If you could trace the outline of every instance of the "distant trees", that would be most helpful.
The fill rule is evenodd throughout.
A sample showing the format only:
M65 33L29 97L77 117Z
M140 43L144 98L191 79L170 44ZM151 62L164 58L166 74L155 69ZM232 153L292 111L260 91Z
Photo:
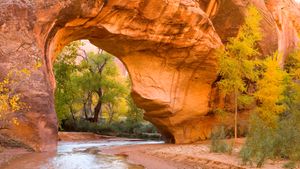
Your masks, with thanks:
M126 98L127 103L129 107L128 113L127 116L129 122L133 124L139 123L139 122L143 120L143 118L144 110L138 107L137 107L132 98L129 94Z
M75 122L75 107L76 103L80 101L83 91L78 88L78 83L77 79L73 75L77 73L78 68L76 64L76 60L79 46L81 46L81 42L74 42L64 48L60 55L58 56L54 65L54 72L56 80L55 101L55 106L59 122L60 125L64 119L67 119L70 115L72 118Z
M115 115L115 111L124 97L129 94L129 90L126 88L126 84L125 79L120 77L119 72L114 60L113 56L103 51L99 51L99 53L86 53L85 51L81 50L83 54L81 55L82 59L83 59L79 65L81 74L78 74L79 85L86 94L86 98L84 108L86 113L90 112L92 104L93 98L96 104L94 108L94 115L92 121L98 122L99 116L102 117L103 105L105 105L107 111L109 116L109 122L110 124Z
M251 97L248 92L249 82L255 82L258 78L258 73L256 70L257 65L256 58L260 54L257 48L257 42L261 39L260 26L259 28L261 17L258 11L254 6L250 6L248 10L248 14L244 24L241 28L237 36L237 37L230 39L228 44L222 49L218 52L219 58L219 73L222 78L218 83L218 85L222 92L228 95L233 96L234 100L234 134L235 140L237 137L237 121L238 111L239 105L244 104L248 104L252 101Z
M103 105L105 104L110 113L112 119L114 115L114 109L117 104L117 99L128 92L125 86L118 78L118 71L112 56L100 50L98 53L89 53L79 48L82 44L78 41L72 43L66 47L64 49L58 57L54 67L57 85L56 94L56 110L57 110L59 119L63 119L70 114L75 121L75 113L78 113L80 108L83 111L85 119L94 122L98 122L99 117L102 117Z
M115 60L113 56L101 50L96 53L92 52L86 52L85 50L81 49L82 43L77 41L65 47L57 59L54 66L54 70L57 86L55 93L55 103L60 125L67 119L72 118L75 126L78 119L83 118L87 121L97 124L105 125L109 126L114 124L113 123L122 119L122 117L133 125L143 123L143 110L136 107L130 95L131 88L131 84L128 78L121 76ZM99 121L99 119L105 119L105 121Z

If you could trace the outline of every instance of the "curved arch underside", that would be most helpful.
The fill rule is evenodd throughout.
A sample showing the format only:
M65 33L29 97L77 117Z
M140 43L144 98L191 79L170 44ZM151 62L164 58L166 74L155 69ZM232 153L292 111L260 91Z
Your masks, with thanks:
M55 85L55 81L52 70L52 63L57 53L68 43L80 39L88 39L95 45L117 56L127 66L133 85L132 95L137 104L146 110L145 117L157 127L169 142L182 143L190 143L209 137L211 129L218 121L213 114L208 114L212 108L223 106L223 100L214 86L217 75L217 60L214 52L224 44L229 37L234 37L243 21L247 5L252 2L258 7L263 16L262 27L264 34L260 47L263 53L270 54L278 49L286 54L295 47L297 40L297 27L299 31L299 8L292 2L270 0L267 4L262 0L242 1L230 0L226 1L162 0L110 0L106 1L98 0L71 0L67 1L53 0L42 0L26 1L12 0L8 2L0 2L0 70L2 78L12 68L28 68L33 72L31 77L18 90L24 95L24 99L31 107L28 112L21 112L16 114L20 120L20 125L12 128L5 133L39 151L46 151L55 149L57 134L57 125L55 112L53 104L53 92ZM44 65L40 68L36 69L34 65L36 60L43 60ZM283 5L288 8L277 9L277 5Z

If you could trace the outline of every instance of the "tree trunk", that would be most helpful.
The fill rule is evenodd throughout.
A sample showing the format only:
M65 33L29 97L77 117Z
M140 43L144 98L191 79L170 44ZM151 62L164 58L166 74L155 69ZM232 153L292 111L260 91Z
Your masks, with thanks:
M111 104L112 103L108 103L109 115L109 119L108 124L110 125L111 124L115 113L114 114L113 108Z
M88 120L88 117L86 108L87 104L86 106L87 102L83 102L83 110L85 118L85 120Z
M85 119L88 120L89 120L89 117L92 113L92 107L91 109L92 103L92 93L90 92L89 91L86 102L84 102L84 111Z
M234 124L234 139L236 143L237 141L237 125L238 111L238 102L237 104L238 100L238 93L236 89L235 92L235 109Z
M75 117L72 106L69 106L71 115L73 120L74 121L75 121Z
M98 102L94 110L94 117L93 121L97 123L100 115L101 118L102 114L102 103L101 99L103 94L102 91L102 90L100 87L97 92L98 96ZM107 63L107 59L105 59L103 64L98 67L98 73L101 75L103 71L105 66Z
M76 121L75 117L72 106L70 105L69 107L70 111L73 121L73 124L75 128L76 126Z
M94 110L94 117L93 121L97 123L100 115L101 118L102 114L102 100L101 102L102 94L102 90L100 87L100 90L99 88L97 92L98 96L98 101L96 106Z
M87 114L86 107L85 109L86 104L84 102L84 112L85 120L88 120L88 115Z

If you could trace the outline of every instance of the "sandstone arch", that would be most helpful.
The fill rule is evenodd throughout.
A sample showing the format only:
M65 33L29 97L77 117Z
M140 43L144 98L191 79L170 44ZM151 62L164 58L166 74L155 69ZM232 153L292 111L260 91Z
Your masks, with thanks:
M21 112L16 114L22 124L5 132L10 136L23 142L36 150L45 151L54 149L56 145L57 130L55 113L53 105L53 90L55 86L55 82L52 71L52 63L56 54L63 46L72 41L80 39L88 39L95 45L115 55L124 62L130 74L133 84L133 95L136 103L147 111L145 118L155 124L166 137L168 141L179 143L187 143L207 138L212 125L217 122L213 115L208 113L218 97L211 89L216 78L216 58L213 52L222 45L221 37L223 41L227 36L222 34L222 24L224 13L222 3L209 3L209 1L179 0L110 0L106 1L100 0L4 0L0 1L0 66L1 78L11 68L28 68L33 72L30 80L23 84L18 90L24 95L24 99L31 107L28 112ZM276 11L265 7L263 1L253 0L262 11L268 14L263 18L273 25L266 28L272 30L272 36L278 37L278 31L273 31L279 26L272 17ZM234 32L243 22L231 23L235 20L226 20L226 30L234 30L230 36L234 36ZM42 60L44 64L41 68L35 70L34 65L36 60ZM278 48L279 38L271 39L273 44L271 51ZM236 8L246 8L236 1L232 0L231 5ZM245 13L239 11L238 16L243 19ZM288 27L295 32L293 23ZM295 43L295 37L287 42ZM296 10L292 4L290 8ZM207 9L209 14L204 13Z

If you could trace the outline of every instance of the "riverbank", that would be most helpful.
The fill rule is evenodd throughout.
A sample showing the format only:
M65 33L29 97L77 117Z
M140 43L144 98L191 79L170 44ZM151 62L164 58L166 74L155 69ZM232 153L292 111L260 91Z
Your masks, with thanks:
M32 149L29 148L24 145L12 140L7 137L3 136L0 135L0 167L7 164L16 159L19 159L25 156L29 158L30 158L30 156L34 154ZM85 142L96 141L94 142L101 141L106 141L110 142L117 141L125 141L123 142L130 141L145 141L141 139L127 138L123 138L119 137L102 135L96 134L89 132L59 132L58 135L58 141L63 142Z
M103 153L114 155L119 155L127 157L128 162L136 164L141 165L148 169L202 169L249 169L247 168L255 169L255 167L241 165L241 160L238 156L238 153L241 147L242 143L238 144L231 155L227 154L211 153L210 150L210 141L206 141L196 144L177 145L169 144L140 145L121 146L108 148L101 151ZM268 161L262 169L283 169L283 165L288 161Z
M69 142L86 141L98 141L102 140L115 141L144 141L144 139L134 138L129 138L112 136L102 135L97 134L89 132L59 132L58 135L58 140L62 142Z
M58 140L61 141L88 141L97 140L110 139L115 138L117 137L102 135L96 134L89 132L59 132L58 135Z
M186 144L182 145L166 144L146 144L140 139L122 138L110 136L100 135L92 133L70 132L60 132L58 138L62 144L66 143L75 145L86 142L99 142L100 140L101 145L100 147L93 145L92 148L87 150L87 152L91 151L97 155L101 156L101 154L115 155L125 157L129 163L141 165L148 169L222 169L241 169L254 168L256 167L244 166L241 165L241 160L238 156L238 153L243 143L243 139L239 140L231 155L227 154L210 153L210 142L206 141L195 144ZM24 157L34 153L27 148L21 147L4 147L0 153L0 168L4 164L14 160L15 159ZM264 165L263 169L282 169L282 166L288 161L268 161L266 165ZM126 145L127 143L132 142L142 142L142 144ZM118 141L118 145L114 145ZM114 146L108 146L113 144Z

